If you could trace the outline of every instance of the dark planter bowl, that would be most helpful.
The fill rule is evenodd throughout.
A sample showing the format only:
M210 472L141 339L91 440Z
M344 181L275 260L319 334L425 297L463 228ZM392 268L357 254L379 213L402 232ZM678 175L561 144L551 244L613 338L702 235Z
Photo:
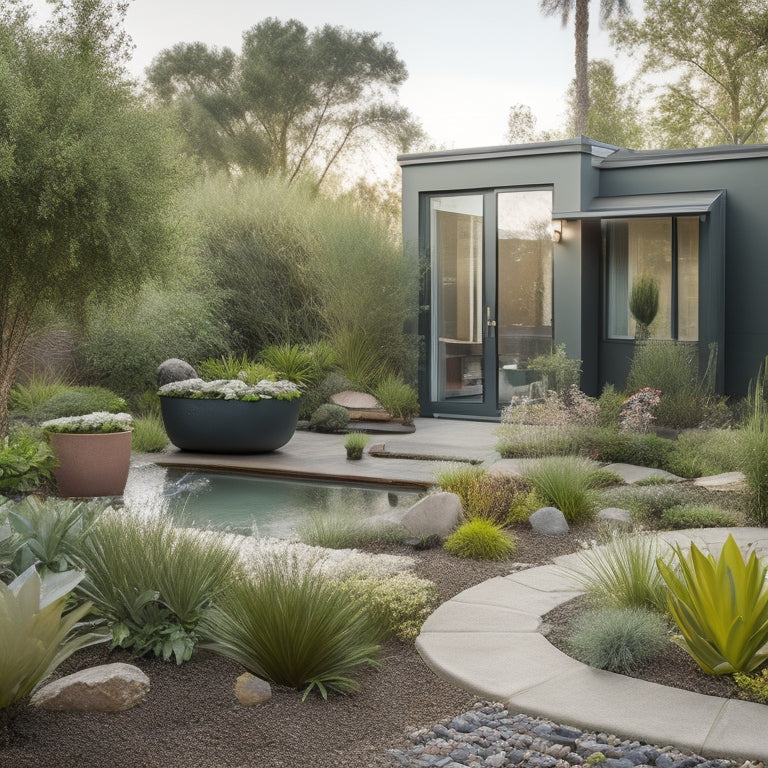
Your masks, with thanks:
M298 422L299 400L264 399L255 402L167 397L160 397L161 407L166 431L171 442L177 447L186 451L234 454L263 453L275 450L286 444L293 436Z

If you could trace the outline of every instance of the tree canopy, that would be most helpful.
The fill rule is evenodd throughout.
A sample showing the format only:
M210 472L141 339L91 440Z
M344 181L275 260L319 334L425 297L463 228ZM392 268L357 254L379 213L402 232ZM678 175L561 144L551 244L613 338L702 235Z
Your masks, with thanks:
M642 51L642 68L644 72L673 73L678 79L663 86L657 103L657 143L663 146L680 147L725 144L759 143L768 139L768 92L764 86L768 77L768 11L764 2L756 0L644 0L644 20L627 19L616 22L611 29L614 42L629 53Z
M575 135L584 134L588 129L588 121L590 106L590 91L588 69L589 0L540 0L540 9L547 16L560 16L563 27L567 26L572 10L574 14L576 105L574 115ZM600 0L600 23L606 23L612 16L625 14L629 8L628 0Z
M83 20L94 20L93 12L103 11L102 20L120 15L120 5L103 0L71 0L57 3L55 23L39 31L31 25L27 10L21 3L6 4L0 19L0 276L0 438L8 432L7 402L23 346L38 312L44 308L77 311L94 295L101 297L138 288L147 276L160 272L173 237L166 215L167 203L184 174L177 145L161 116L139 104L130 84L123 80L114 55L121 44L113 35L116 26L83 25Z
M407 110L391 99L408 75L405 66L391 45L379 42L377 33L364 33L328 25L310 32L300 21L269 18L245 32L240 55L227 48L219 50L200 43L182 43L160 53L146 73L152 89L160 100L177 108L192 150L212 169L240 168L279 173L292 180L308 172L321 182L338 159L373 138L406 149L422 133Z

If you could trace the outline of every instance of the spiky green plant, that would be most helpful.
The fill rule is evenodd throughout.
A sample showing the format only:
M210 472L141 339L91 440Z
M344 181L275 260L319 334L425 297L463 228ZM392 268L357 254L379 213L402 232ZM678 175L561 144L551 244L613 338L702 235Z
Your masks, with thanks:
M569 570L569 574L597 604L623 608L649 608L663 613L666 609L667 588L657 565L658 559L665 557L664 546L654 537L648 536L613 533L607 541L591 548L579 552L579 565Z
M0 583L0 711L2 718L4 742L8 742L9 707L16 701L28 695L66 659L77 650L88 645L105 640L105 636L88 633L73 636L72 631L90 609L90 603L82 604L65 614L70 593L83 577L82 573L71 571L49 575L42 581L33 565L8 584Z
M659 285L657 280L649 275L639 275L633 281L630 294L629 305L630 312L637 323L636 339L647 339L650 335L649 327L653 322L658 312L659 302Z
M152 414L133 419L132 451L140 452L156 452L161 451L168 445L169 441L162 418L155 414Z
M567 521L574 524L585 522L594 515L597 498L592 484L598 465L594 462L574 456L543 458L526 469L525 476L532 484L537 495L542 501L562 511Z
M316 380L317 372L316 362L310 351L303 347L298 345L283 344L270 346L262 350L260 357L265 364L276 371L279 377L303 385L310 384Z
M686 555L678 544L675 548L677 570L659 560L658 567L669 588L668 607L680 631L673 641L685 649L707 674L716 675L753 672L768 659L768 566L760 562L753 550L745 561L733 536L729 535L717 559L711 554L705 555L692 543L690 547L690 555Z
M368 665L375 666L381 632L366 610L345 591L312 566L308 568L294 559L282 560L273 556L262 561L252 578L238 580L215 607L208 612L201 629L206 638L205 647L233 659L257 676L304 691L304 699L315 687L325 699L330 691L349 693L360 687L352 675L358 668Z
M344 445L348 459L360 459L366 446L370 441L370 436L362 432L355 431L350 433L345 437Z
M488 520L481 518L475 518L464 523L445 540L444 547L449 553L460 557L479 560L502 560L507 558L516 551L516 543L514 537L500 526Z
M667 642L667 626L665 620L658 614L647 609L606 607L585 612L575 620L567 642L577 658L590 666L615 672L630 674L643 664L652 659L663 649Z
M268 365L254 360L244 353L239 357L230 353L219 358L212 358L205 360L197 365L198 375L205 380L212 381L222 379L229 380L240 379L252 386L263 380L274 380L278 378L275 370Z
M395 418L399 419L405 424L412 423L414 417L418 416L420 409L418 398L418 394L414 388L404 382L401 377L389 375L383 378L377 385L373 391L375 397L386 411Z
M131 649L139 655L152 653L167 660L172 656L180 663L189 659L198 637L197 626L204 612L228 587L237 574L238 555L234 543L229 542L223 533L176 528L171 520L160 515L152 517L123 512L103 514L90 530L80 561L88 576L78 589L92 601L98 614L104 618L112 633L112 646Z
M25 383L17 383L11 391L9 398L9 406L10 410L25 414L31 414L40 406L56 395L68 389L71 383L53 374L41 373L36 373Z
M294 532L302 542L308 545L333 549L343 549L356 548L377 543L395 543L402 540L408 535L406 529L397 525L372 526L365 521L356 510L339 508L324 512L317 512L304 517L297 525Z

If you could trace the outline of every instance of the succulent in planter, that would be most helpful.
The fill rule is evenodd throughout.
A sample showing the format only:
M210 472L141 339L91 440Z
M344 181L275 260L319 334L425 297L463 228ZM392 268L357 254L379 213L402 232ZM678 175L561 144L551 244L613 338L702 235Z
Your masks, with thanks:
M239 379L224 379L207 382L200 379L190 379L170 383L160 387L158 394L163 397L219 400L235 400L247 402L254 402L273 399L289 401L301 397L301 391L298 385L287 380L273 381L265 379L252 386Z
M132 440L132 417L126 413L95 412L81 416L64 417L43 422L41 427L58 461L58 465L53 471L60 495L66 497L120 496L124 491L129 470Z
M362 458L363 451L370 440L370 436L361 432L351 432L346 437L344 444L347 455L347 459L354 460L358 460Z

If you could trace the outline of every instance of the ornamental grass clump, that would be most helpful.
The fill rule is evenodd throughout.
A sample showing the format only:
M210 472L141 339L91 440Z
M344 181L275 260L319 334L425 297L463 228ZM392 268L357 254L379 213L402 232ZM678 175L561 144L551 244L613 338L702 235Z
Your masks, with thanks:
M359 684L351 675L363 666L375 666L382 632L359 601L349 599L349 593L316 569L299 563L296 558L283 559L275 556L261 562L251 577L237 580L207 616L201 629L206 638L204 646L238 662L255 675L304 692L304 699L315 688L325 700L329 692L348 693L359 689Z
M228 355L217 358L210 358L199 363L196 368L201 378L207 381L239 379L251 387L263 380L277 381L278 376L275 370L267 364L253 360L244 352L239 358L230 352Z
M112 511L101 516L90 530L77 563L87 572L78 590L93 603L96 611L111 632L112 648L126 648L141 656L152 654L167 660L174 656L177 664L189 660L199 637L197 628L205 610L222 595L237 575L238 553L236 546L223 533L177 528L171 519L161 515L151 516Z
M479 560L504 560L516 552L516 543L514 537L500 526L488 520L481 518L475 518L463 524L446 539L444 545L445 550L451 554L465 558Z
M278 376L300 385L308 385L315 381L319 373L315 358L311 351L299 345L283 344L285 345L273 345L263 349L260 355L261 359L265 364L276 372Z
M385 410L394 418L401 420L403 424L412 424L414 417L419 416L420 408L418 398L418 394L414 388L404 382L401 377L390 375L383 378L373 390L373 394Z
M140 452L157 452L161 451L168 445L169 441L162 418L155 414L149 414L135 419L133 423L132 450Z
M535 493L544 506L553 506L561 511L569 523L578 524L590 520L596 511L597 495L593 487L593 478L598 466L595 462L575 456L542 458L526 470L525 478L531 482Z
M668 529L679 529L717 527L730 527L739 525L740 521L736 515L729 511L711 504L684 504L668 508L661 514L660 521L662 527Z
M674 549L677 557L674 567L660 560L656 562L669 588L668 608L681 633L672 640L688 652L705 673L715 675L753 672L768 659L768 565L762 564L753 550L745 561L733 536L729 535L717 559L711 554L705 555L692 543L690 547L690 555L686 555L678 544Z
M348 459L355 460L361 459L365 448L370 441L370 436L362 432L355 431L348 434L345 439L344 445Z
M611 607L652 609L660 613L666 612L667 588L656 563L660 559L669 558L656 537L614 533L603 543L596 543L590 548L579 552L580 565L568 570L569 574L597 604Z
M630 674L659 654L667 644L667 626L663 617L649 609L606 607L585 612L574 621L567 642L577 659L593 667L619 673Z

